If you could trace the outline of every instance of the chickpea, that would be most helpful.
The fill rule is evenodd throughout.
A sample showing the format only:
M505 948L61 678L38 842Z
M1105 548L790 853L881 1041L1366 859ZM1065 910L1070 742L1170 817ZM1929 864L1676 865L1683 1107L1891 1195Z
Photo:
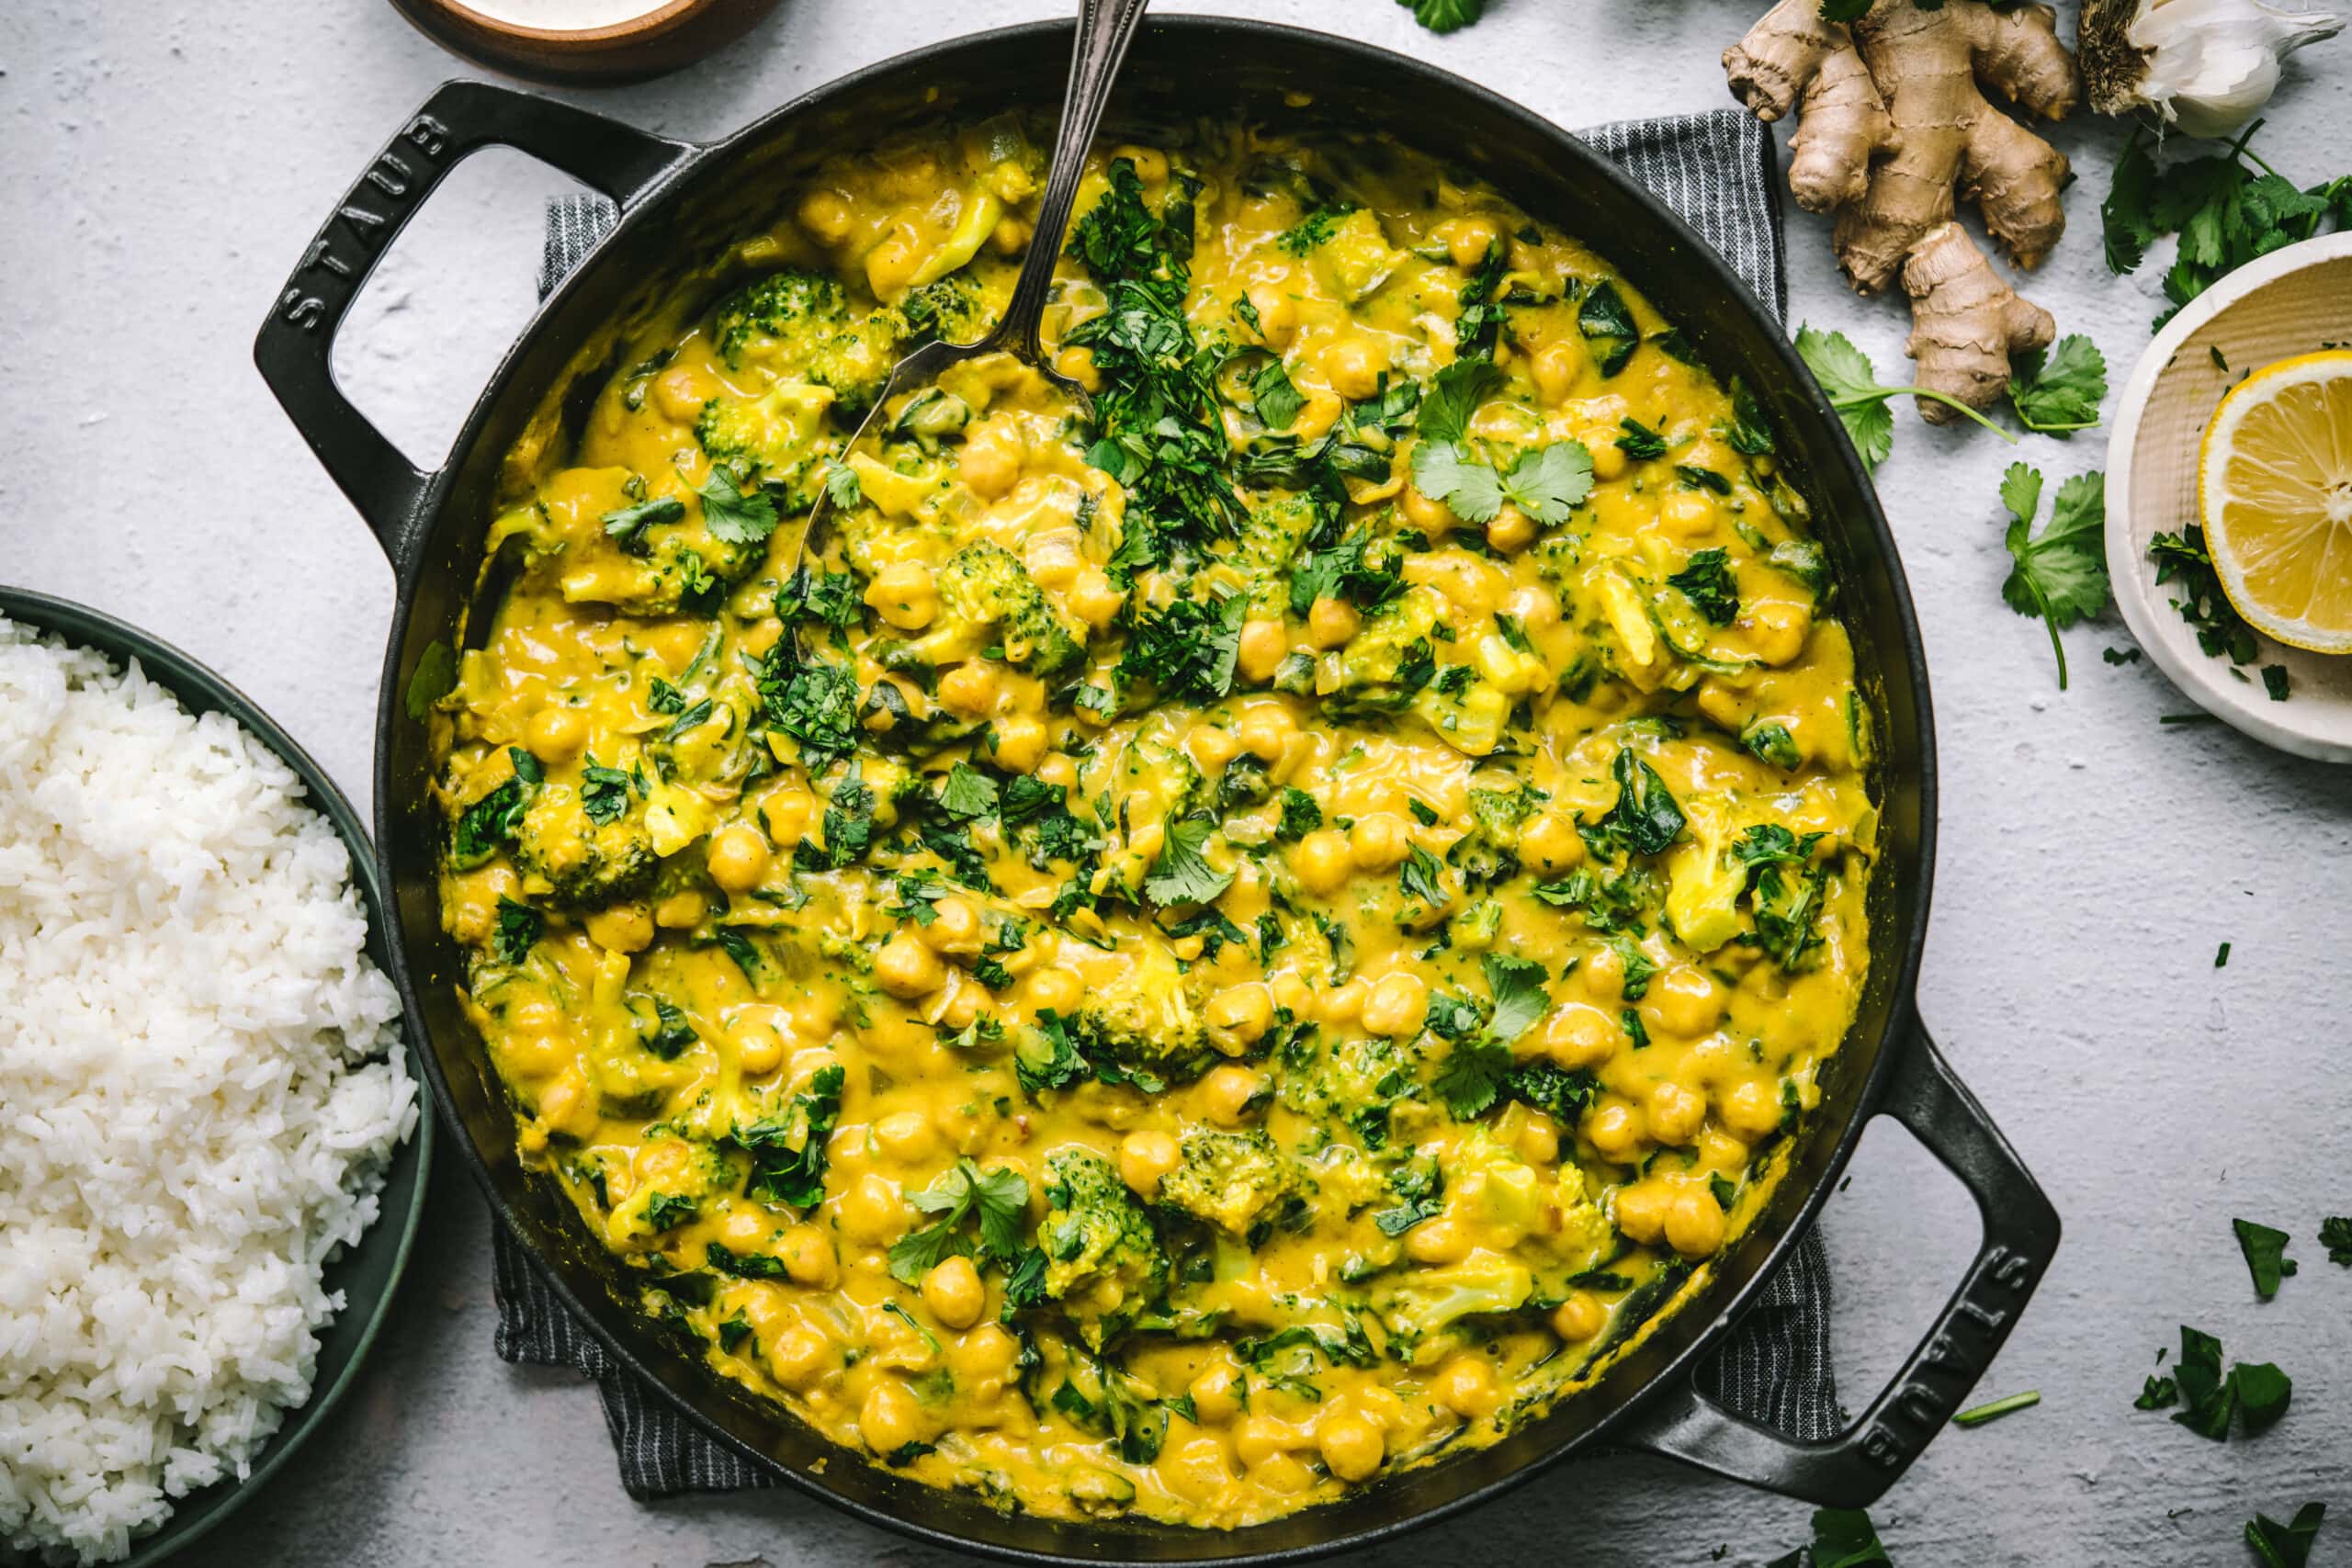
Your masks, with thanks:
M1512 553L1524 548L1535 539L1538 531L1535 521L1516 506L1506 502L1486 527L1486 538L1491 547L1506 553Z
M1710 1190L1694 1187L1682 1191L1666 1213L1664 1227L1667 1242L1686 1258L1709 1257L1722 1246L1726 1231L1725 1215Z
M932 1116L921 1110L906 1110L880 1117L874 1124L875 1140L891 1158L904 1164L917 1164L930 1156L937 1145L936 1131Z
M997 764L1012 773L1029 773L1035 770L1050 745L1049 730L1044 721L1031 715L1016 715L1000 722L994 728L992 756Z
M652 400L658 412L665 418L678 423L690 424L697 419L703 407L716 392L715 385L707 375L689 366L676 366L657 377L652 384Z
M1315 600L1308 612L1307 626L1309 638L1317 648L1331 649L1342 645L1355 636L1361 625L1361 615L1353 606L1340 599L1323 595Z
M585 742L588 726L585 716L576 709L566 706L548 706L534 715L527 728L526 739L528 750L544 761L562 761L577 755Z
M1254 333L1261 344L1278 350L1287 345L1296 333L1297 313L1294 300L1288 293L1274 286L1261 283L1250 286L1245 292L1258 320Z
M1668 1210L1674 1205L1675 1193L1660 1180L1647 1179L1619 1188L1613 1195L1611 1217L1618 1229L1634 1241L1645 1244L1656 1242L1662 1234Z
M1651 987L1650 996L1663 1028L1687 1036L1707 1034L1720 1023L1724 1011L1724 1002L1720 984L1695 965L1679 964L1668 969Z
M1290 863L1302 886L1310 894L1325 897L1334 893L1345 885L1354 868L1349 837L1336 829L1325 828L1306 834L1290 852Z
M1298 1435L1291 1424L1271 1415L1252 1414L1239 1423L1234 1434L1234 1446L1237 1456L1253 1471L1283 1455Z
M871 1171L854 1180L838 1201L842 1230L854 1240L871 1246L894 1237L904 1227L905 1209L897 1184Z
M876 1381L864 1401L859 1416L860 1434L874 1452L887 1455L923 1438L927 1427L920 1402L904 1382L893 1377Z
M868 252L864 261L870 289L877 298L891 299L907 287L922 264L922 244L911 225L902 222L895 227L891 234Z
M689 889L669 896L654 906L653 916L657 927L669 930L687 930L700 923L707 909L707 899L699 891Z
M1646 1140L1646 1131L1640 1115L1632 1106L1621 1100L1610 1100L1589 1112L1585 1131L1587 1136L1604 1157L1620 1162L1626 1162Z
M949 1329L961 1330L977 1324L986 1303L986 1290L970 1258L954 1254L932 1268L923 1277L921 1289L924 1303L937 1320Z
M728 1214L719 1227L723 1243L740 1252L754 1250L767 1235L768 1221L757 1211L739 1209Z
M1296 733L1296 725L1290 713L1283 706L1271 703L1261 703L1242 715L1235 734L1241 748L1265 762L1279 761Z
M1577 439L1590 456L1592 478L1598 482L1603 482L1622 477L1627 468L1629 461L1620 443L1624 438L1620 432L1598 425L1579 432Z
M971 716L983 716L993 708L1001 688L1002 675L997 665L988 660L971 658L955 665L940 676L938 694L941 704Z
M1067 1013L1078 1006L1085 995L1085 985L1078 975L1066 968L1040 968L1026 978L1028 1001L1035 1010Z
M1138 178L1146 186L1165 183L1170 168L1165 154L1156 150L1133 144L1123 144L1114 149L1111 157L1112 161L1125 159L1132 162Z
M1625 961L1618 947L1612 943L1600 947L1586 957L1579 971L1584 990L1597 1003L1614 1004L1623 997Z
M1102 379L1095 357L1091 348L1082 346L1062 348L1055 356L1053 367L1057 373L1090 393L1101 390Z
M988 243L998 254L1009 257L1018 256L1026 249L1034 231L1029 223L1009 213L999 220L990 231Z
M1274 1005L1268 985L1257 981L1236 985L1216 994L1209 1000L1204 1012L1210 1026L1247 1045L1262 1037L1272 1023Z
M583 923L593 942L611 952L632 953L642 951L650 944L654 935L652 914L649 906L642 902L630 902L614 906L588 916Z
M801 1224L788 1227L778 1240L777 1248L788 1277L797 1284L828 1289L838 1280L838 1265L832 1243L825 1232L814 1224Z
M771 855L767 842L756 828L740 820L721 829L709 840L706 852L707 866L713 882L729 894L741 894L757 886L768 868Z
M1369 983L1357 976L1322 993L1318 1000L1318 1013L1323 1021L1335 1024L1350 1022L1359 1019L1370 991Z
M1465 271L1477 267L1500 237L1498 227L1490 219L1469 215L1453 220L1445 225L1447 254L1453 265Z
M978 953L983 934L980 919L971 901L959 896L949 896L931 903L932 921L914 927L918 939L936 952L950 953Z
M1015 435L995 427L982 427L966 442L958 457L958 472L963 483L984 500L995 500L1010 492L1020 479L1023 457Z
M1521 856L1543 873L1555 874L1572 868L1585 859L1585 845L1572 820L1565 813L1544 810L1521 830L1519 846Z
M1358 333L1339 338L1324 350L1321 367L1333 391L1351 401L1370 398L1377 390L1381 375L1388 368L1388 355L1385 346L1369 336Z
M1450 1264L1462 1260L1471 1250L1472 1239L1464 1226L1444 1217L1437 1217L1416 1224L1404 1235L1404 1251L1416 1262L1433 1265Z
M1432 1390L1439 1403L1464 1417L1474 1419L1488 1415L1500 1404L1502 1395L1497 1387L1493 1371L1485 1359L1470 1355L1456 1356L1442 1368L1433 1381Z
M1572 1291L1555 1311L1551 1320L1553 1329L1563 1340L1573 1344L1591 1339L1607 1323L1607 1310L1591 1292Z
M1747 617L1751 641L1758 657L1770 665L1781 666L1793 662L1803 652L1811 629L1812 615L1803 604L1785 602L1768 602L1753 605Z
M1560 624L1561 613L1558 599L1549 589L1539 585L1530 584L1514 590L1508 597L1503 607L1520 621L1523 629L1532 634L1547 631Z
M766 1358L769 1371L777 1382L790 1388L804 1389L831 1369L836 1358L834 1348L820 1332L804 1325L796 1325L776 1336L769 1346Z
M1282 622L1269 619L1252 619L1245 622L1239 634L1237 655L1237 670L1243 679L1253 683L1262 683L1272 680L1288 650L1286 634Z
M1120 1144L1119 1167L1123 1180L1140 1195L1149 1199L1157 1194L1161 1179L1182 1162L1177 1139L1163 1131L1140 1130L1128 1134Z
M950 1350L951 1364L961 1379L978 1382L993 1380L1001 1383L1012 1374L1021 1349L1019 1340L995 1323L983 1323L966 1335Z
M753 1022L737 1032L732 1042L737 1061L741 1072L748 1077L759 1077L775 1071L783 1062L785 1052L784 1042L775 1028L764 1022Z
M1392 869L1405 862L1412 846L1410 831L1404 818L1395 812L1377 811L1357 818L1347 834L1351 861L1359 870L1377 874Z
M1704 1121L1706 1103L1704 1097L1684 1086L1669 1081L1655 1085L1648 1098L1647 1122L1650 1134L1661 1143L1679 1146L1690 1142Z
M865 604L875 609L885 622L902 630L921 630L936 618L940 604L933 569L922 561L901 560L884 566L869 583L863 596Z
M1776 1132L1781 1124L1784 1110L1774 1089L1763 1080L1751 1078L1733 1086L1721 1099L1720 1117L1727 1132L1752 1144Z
M1531 1118L1520 1130L1514 1141L1521 1156L1530 1164L1538 1166L1555 1163L1559 1158L1560 1140L1557 1127L1547 1115L1537 1115Z
M1264 1087L1261 1075L1248 1068L1229 1064L1216 1067L1202 1078L1198 1092L1204 1110L1210 1119L1227 1126L1238 1125L1249 1116L1253 1101Z
M1410 1035L1419 1028L1427 1010L1428 987L1418 975L1398 970L1381 978L1363 1005L1362 1022L1367 1032L1396 1038Z
M797 216L801 227L822 245L837 245L848 237L854 219L854 212L850 202L841 191L819 188L811 190L801 198Z
M1192 1380L1187 1389L1201 1426L1217 1425L1231 1420L1241 1409L1242 1380L1237 1369L1228 1362L1220 1361L1208 1367Z
M1097 629L1108 625L1125 605L1127 596L1099 569L1089 567L1080 572L1065 597L1065 605L1072 615Z
M961 975L951 975L949 992L942 1008L937 1021L942 1028L951 1031L960 1031L970 1026L978 1018L986 996L986 987L976 980L967 982Z
M1571 395L1589 360L1580 342L1565 337L1551 343L1534 355L1530 369L1541 401L1547 407L1555 406ZM1601 448L1589 440L1585 445L1597 455Z
M886 943L875 955L874 974L876 984L892 996L910 1000L937 990L945 981L945 968L938 957L926 944L903 931Z
M548 1131L582 1139L594 1130L597 1118L596 1097L575 1068L554 1081L541 1095L537 1117Z
M1332 1474L1346 1483L1364 1480L1378 1470L1385 1457L1385 1436L1380 1428L1355 1416L1328 1417L1318 1424L1317 1438L1318 1450Z
M1459 521L1448 506L1408 484L1403 491L1400 505L1406 520L1433 540L1442 538L1453 530Z
M1693 490L1680 490L1668 494L1660 504L1660 523L1668 532L1683 537L1699 537L1711 533L1716 525L1717 506L1706 492Z

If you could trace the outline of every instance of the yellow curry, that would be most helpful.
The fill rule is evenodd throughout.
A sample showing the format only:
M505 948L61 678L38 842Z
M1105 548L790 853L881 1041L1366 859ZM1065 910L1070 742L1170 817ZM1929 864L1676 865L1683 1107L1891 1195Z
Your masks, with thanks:
M993 121L832 161L633 344L573 439L541 427L510 458L494 608L439 711L447 928L470 955L465 1001L517 1107L522 1145L629 1269L630 1291L731 1378L878 1463L1044 1516L1132 1513L1212 1528L1259 1522L1502 1431L1577 1388L1685 1295L1762 1201L1855 1006L1867 958L1863 901L1875 826L1850 647L1755 400L1715 381L1629 277L1487 190L1390 149L1317 148L1237 130L1184 150L1109 148L1090 171L1044 334L1057 379L1000 356L872 409L895 359L925 337L977 338L1007 300L1043 164L1023 126ZM821 493L832 523L804 564L799 526Z

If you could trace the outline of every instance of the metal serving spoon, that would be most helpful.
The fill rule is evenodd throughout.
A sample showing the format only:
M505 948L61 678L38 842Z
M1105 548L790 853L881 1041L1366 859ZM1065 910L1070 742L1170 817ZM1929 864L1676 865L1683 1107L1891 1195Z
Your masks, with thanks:
M1005 311L992 331L973 344L932 342L900 359L843 452L856 450L896 396L933 384L955 364L990 355L1007 354L1038 369L1069 395L1081 415L1091 413L1085 389L1046 365L1040 339L1041 321L1088 156L1121 64L1149 0L1080 0L1074 51L1061 119L1031 242ZM792 570L822 557L833 505L822 489L801 534Z

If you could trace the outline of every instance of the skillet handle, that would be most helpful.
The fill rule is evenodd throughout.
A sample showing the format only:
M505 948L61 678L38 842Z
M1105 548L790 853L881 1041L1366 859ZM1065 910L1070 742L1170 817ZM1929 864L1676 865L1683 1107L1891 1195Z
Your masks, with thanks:
M697 150L556 101L484 82L458 80L444 84L401 129L362 175L310 244L257 335L254 355L262 377L317 457L361 513L397 566L401 558L401 536L435 475L419 470L345 398L334 380L329 362L333 343L347 311L391 241L452 168L469 153L488 145L506 145L530 154L594 187L627 210Z
M1961 1407L2007 1337L2055 1253L2061 1227L2054 1209L1978 1102L1953 1073L1927 1033L1915 1024L1917 1037L1904 1053L1880 1113L1894 1117L1969 1188L1984 1223L1984 1238L1969 1270L1920 1344L1855 1425L1826 1443L1799 1442L1737 1416L1682 1383L1613 1434L1622 1441L1684 1461L1704 1470L1825 1506L1862 1507L1877 1500L1918 1457Z

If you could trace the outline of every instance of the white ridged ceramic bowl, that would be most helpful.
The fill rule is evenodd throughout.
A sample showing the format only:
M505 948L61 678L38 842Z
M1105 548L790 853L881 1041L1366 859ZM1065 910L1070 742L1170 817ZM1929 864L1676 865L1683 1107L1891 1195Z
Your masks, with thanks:
M2198 521L2198 466L2202 433L2220 400L2245 374L2281 359L2327 346L2352 346L2352 232L2325 236L2286 247L2230 274L2182 309L2156 337L2123 388L2108 446L2106 550L2117 604L2140 646L2186 695L2204 709L2267 745L2334 763L2352 761L2352 657L2317 654L2260 638L2260 658L2235 675L2226 656L2207 656L2172 603L2176 585L2157 585L2147 546L2157 532L2177 533ZM2273 662L2289 671L2290 697L2283 702L2270 700L2257 669Z

